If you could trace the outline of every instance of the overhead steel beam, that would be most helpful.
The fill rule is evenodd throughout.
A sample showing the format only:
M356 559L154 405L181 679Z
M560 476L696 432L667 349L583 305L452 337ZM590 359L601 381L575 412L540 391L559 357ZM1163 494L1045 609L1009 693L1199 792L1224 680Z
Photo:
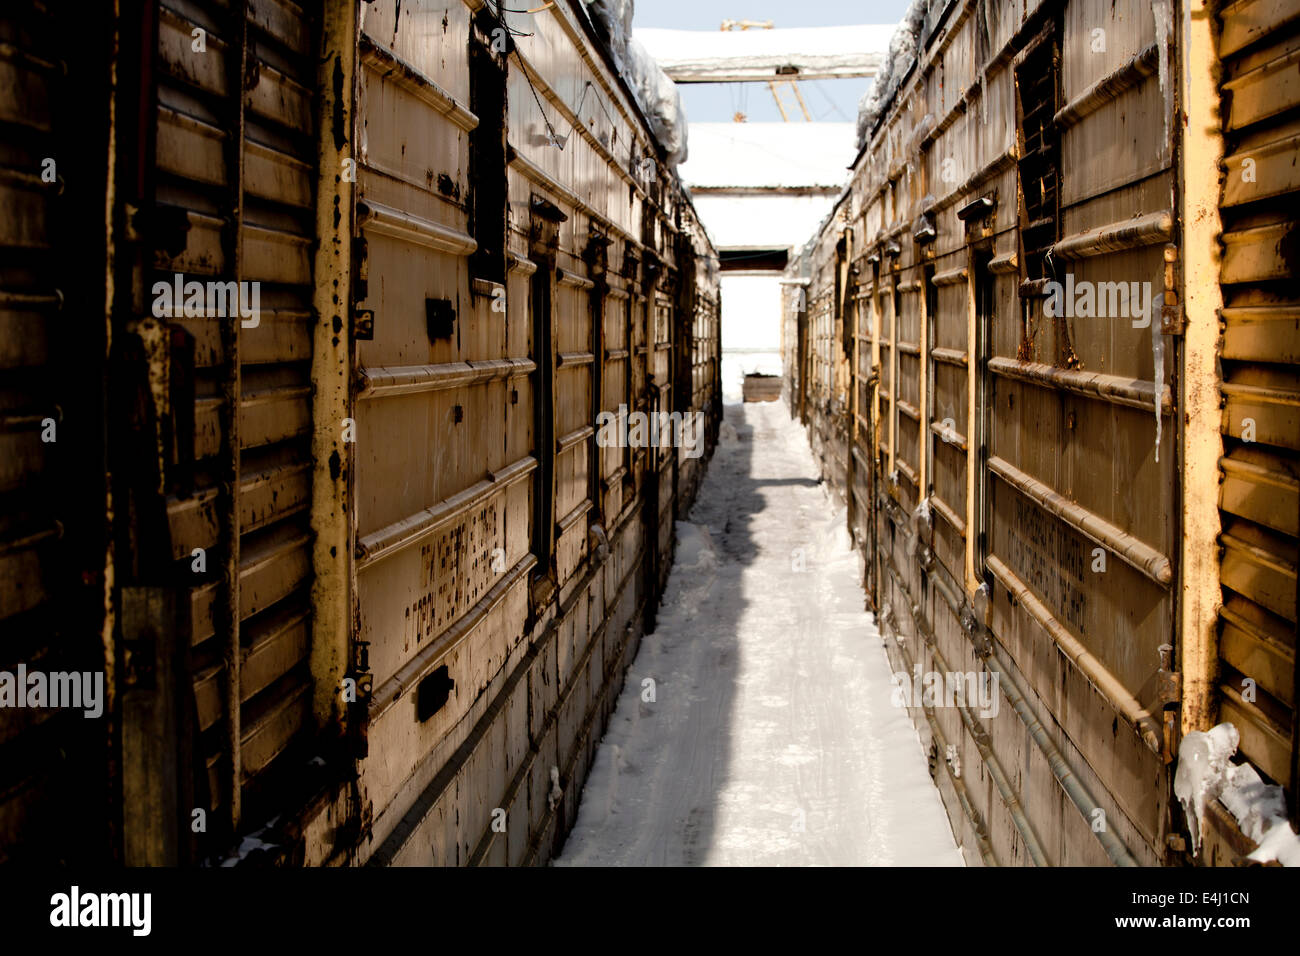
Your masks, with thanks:
M806 80L875 77L884 59L884 55L871 53L845 57L820 57L797 55L750 58L738 58L706 62L659 60L660 66L673 81L681 84L692 83L766 82L776 79L797 79ZM826 63L829 60L843 60L851 62Z
M844 191L845 187L841 185L805 185L793 186L769 185L689 185L689 191L694 196L726 196L730 197L753 196L814 196L837 197Z
M804 28L726 32L649 29L637 31L636 37L670 78L678 83L765 82L777 79L813 79L874 77L888 57L888 43L895 26L864 25L827 28Z

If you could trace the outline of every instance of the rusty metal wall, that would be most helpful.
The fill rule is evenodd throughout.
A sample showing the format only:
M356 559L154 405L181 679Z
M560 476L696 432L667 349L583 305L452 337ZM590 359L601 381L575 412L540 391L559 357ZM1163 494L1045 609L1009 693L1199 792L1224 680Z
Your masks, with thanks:
M832 230L822 236L813 259L812 281L807 294L808 381L811 387L807 400L813 431L812 439L814 451L825 463L824 476L839 495L844 493L844 477L847 472L849 410L844 382L841 340L843 326L835 274L838 264L836 249L837 234Z
M597 439L600 413L713 411L714 378L690 387L698 369L715 376L717 283L694 264L714 254L674 176L660 164L644 123L577 11L564 3L528 14L482 3L409 2L364 4L360 37L358 231L357 310L373 315L374 339L358 344L356 405L357 639L366 659L365 754L358 762L362 830L352 858L368 864L532 864L547 860L573 821L581 786L622 676L669 567L679 477L676 451L602 446ZM483 260L494 240L475 226L499 176L509 208L501 275ZM498 60L505 79L504 115L475 112L484 79L466 55L474 42ZM475 167L475 144L505 134L507 168ZM306 848L307 859L328 857L323 845Z
M139 265L148 310L156 283L223 280L257 285L261 315L178 312L161 320L146 312L139 319L144 338L188 333L193 360L183 356L163 387L178 433L193 428L192 444L179 443L168 457L167 510L172 558L188 591L196 734L194 760L208 769L195 804L219 814L226 834L241 826L247 809L260 820L281 804L277 768L291 774L289 748L312 730L312 676L308 666L311 626L311 346L316 137L315 103L317 25L308 11L290 0L237 0L231 3L188 1L158 3L153 98L156 106L148 246Z
M1296 794L1296 705L1297 537L1300 533L1300 299L1296 299L1296 237L1300 228L1300 183L1294 162L1300 135L1294 113L1300 99L1294 66L1300 53L1300 13L1293 5L1243 0L1219 8L1218 54L1222 64L1220 89L1224 155L1220 212L1223 234L1219 281L1222 291L1221 379L1223 456L1219 459L1221 546L1217 692L1218 719L1232 722L1241 734L1240 752L1266 776ZM1237 855L1219 842L1227 836L1211 840L1210 851L1227 864Z
M1178 221L1180 128L1174 108L1179 76L1208 65L1181 60L1175 30L1182 8L1154 13L1150 4L1082 1L1008 4L971 1L932 5L919 58L858 158L850 188L789 276L808 275L809 379L789 374L792 409L808 408L810 441L833 484L849 487L850 527L868 557L866 578L896 669L997 674L1003 691L999 713L985 718L962 708L913 708L953 825L969 861L1002 864L1176 863L1181 815L1171 794L1171 760L1178 744L1179 679L1200 680L1206 669L1181 637L1182 483L1180 402L1205 402L1180 392L1185 351ZM1236 375L1273 431L1225 457L1224 509L1250 502L1239 540L1225 539L1225 568L1257 569L1241 587L1273 595L1273 686L1285 688L1294 597L1294 538L1259 517L1296 511L1287 491L1290 394L1284 358L1264 371L1225 347L1226 396ZM1283 355L1295 325L1277 279L1294 277L1292 266L1276 254L1241 258L1269 272L1268 294L1238 275L1244 312L1224 311L1229 342L1237 315L1239 349L1257 332L1274 331L1270 355ZM1283 706L1267 721L1243 718L1243 752L1279 781L1292 719ZM1261 77L1282 77L1290 27L1270 46L1257 25L1242 29ZM1110 283L1136 283L1152 297L1149 317L1132 314ZM1274 205L1267 221L1241 220L1255 237L1286 235L1290 215ZM799 365L796 296L787 295L786 369ZM1105 299L1105 308L1057 309L1068 284ZM853 446L847 462L835 446L841 408L848 409ZM1265 154L1290 131L1280 128L1249 141ZM1238 633L1222 653L1248 653ZM1233 231L1227 232L1225 269L1232 267ZM1245 10L1248 25L1268 18Z
M679 451L678 515L684 515L683 504L694 499L716 440L716 430L721 421L721 402L720 381L721 369L720 298L715 283L717 279L708 260L698 260L694 268L693 282L682 282L692 292L683 299L682 308L689 309L679 319L686 324L683 330L689 337L690 348L676 350L689 364L683 368L683 376L688 380L689 408L705 416L706 424L697 437L701 453L696 457L689 457L684 449Z
M79 856L149 864L223 859L256 831L259 857L290 864L545 863L572 824L582 783L631 656L652 617L672 559L674 518L691 504L720 420L717 258L692 207L580 4L506 12L478 1L126 0L76 43L73 67L49 54L61 5L32 0L0 16L0 188L14 213L0 230L0 442L7 449L0 491L0 664L81 666L107 672L106 720L6 709L0 716L0 858ZM702 456L599 440L604 414L700 413ZM49 793L76 759L83 784L105 793L74 827ZM257 284L260 313L244 316L207 283ZM71 309L90 329L57 346L49 331ZM60 282L68 257L86 263L75 290ZM41 180L44 157L77 175Z
M228 841L248 799L262 817L283 804L285 757L312 723L308 651L310 563L309 492L311 253L314 237L316 35L309 14L289 0L214 2L135 0L97 11L59 58L41 53L69 5L33 1L13 8L6 45L6 129L26 128L4 154L20 168L37 161L37 176L19 170L15 184L38 184L48 158L49 188L22 191L19 249L6 262L6 316L27 328L28 354L11 356L28 381L43 379L65 441L33 434L56 455L24 446L13 456L16 497L4 503L5 521L28 527L36 516L19 499L33 494L65 499L53 529L30 527L13 553L29 563L11 576L28 618L56 594L59 607L46 625L71 661L90 635L68 626L92 627L95 666L106 682L105 711L85 766L89 785L104 788L102 831L91 852L140 864L190 860L206 837ZM34 319L66 309L77 318L54 345ZM45 568L29 561L61 538L74 548ZM15 641L10 645L30 667L54 661ZM75 489L41 458L80 468ZM46 770L40 751L13 762L16 771ZM55 747L71 752L83 735L72 728ZM82 587L69 589L64 576L77 569Z

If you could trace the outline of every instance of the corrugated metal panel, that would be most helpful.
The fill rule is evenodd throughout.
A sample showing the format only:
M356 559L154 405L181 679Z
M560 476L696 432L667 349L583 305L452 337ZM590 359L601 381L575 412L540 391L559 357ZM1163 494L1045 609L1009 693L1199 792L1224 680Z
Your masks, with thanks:
M365 130L358 193L367 280L357 306L375 312L374 339L360 344L357 358L366 378L394 375L427 385L417 390L371 391L358 403L357 523L363 552L358 574L359 640L367 643L375 693L370 704L370 747L385 758L363 763L363 780L381 841L399 823L411 803L402 788L440 742L473 707L475 696L511 658L517 637L505 641L503 609L517 610L526 599L528 488L533 470L530 373L536 368L523 338L528 316L511 294L507 312L493 311L494 288L472 288L478 242L471 235L476 172L471 157L471 136L500 137L503 103L492 113L464 59L472 42L470 10L457 4L445 11L421 3L364 9L359 126ZM432 715L415 712L417 688L440 665L451 683L448 701ZM447 376L447 370L495 363L509 365L503 376ZM506 280L512 293L530 280L515 271ZM408 217L414 228L389 228L397 216ZM371 543L387 539L396 543L378 549ZM484 646L480 631L497 640Z
M1241 733L1240 752L1273 780L1295 792L1297 566L1300 529L1300 299L1296 297L1297 239L1300 235L1300 183L1295 170L1297 126L1293 111L1300 103L1297 64L1300 60L1300 25L1294 5L1261 0L1239 0L1220 9L1223 119L1225 150L1222 200L1223 258L1222 430L1224 438L1220 489L1223 605L1220 614L1220 719L1233 721Z
M175 318L195 339L194 487L175 489L168 506L173 556L192 579L193 662L201 730L198 747L220 785L204 801L237 827L245 813L240 804L253 797L255 818L264 818L282 797L262 783L280 756L312 729L308 644L311 568L309 528L311 396L309 370L316 134L311 89L316 77L314 17L292 0L251 0L232 3L166 0L159 4L156 164L158 213L182 213L189 228L175 246L156 249L146 283L217 279L258 284L261 313L256 325L245 325L238 314ZM194 549L206 549L206 570L191 571Z

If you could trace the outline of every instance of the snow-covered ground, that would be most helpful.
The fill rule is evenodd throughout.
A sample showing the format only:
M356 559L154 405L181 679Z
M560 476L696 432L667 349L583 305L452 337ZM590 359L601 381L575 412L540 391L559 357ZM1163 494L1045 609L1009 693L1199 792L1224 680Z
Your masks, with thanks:
M655 633L644 638L585 786L578 821L555 865L963 865L914 728L905 711L891 706L890 668L872 617L863 610L860 566L844 528L844 515L821 485L804 433L781 403L727 405L721 439L690 521L678 522L678 552Z

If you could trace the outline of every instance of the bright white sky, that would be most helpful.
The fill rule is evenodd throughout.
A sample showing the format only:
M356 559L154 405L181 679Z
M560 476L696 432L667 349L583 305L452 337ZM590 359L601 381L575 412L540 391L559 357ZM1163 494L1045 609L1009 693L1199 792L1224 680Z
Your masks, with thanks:
M805 124L767 123L708 123L691 121L688 159L678 168L682 179L691 186L842 186L849 177L849 167L856 154L855 125L846 123L818 123L809 128L801 128Z

